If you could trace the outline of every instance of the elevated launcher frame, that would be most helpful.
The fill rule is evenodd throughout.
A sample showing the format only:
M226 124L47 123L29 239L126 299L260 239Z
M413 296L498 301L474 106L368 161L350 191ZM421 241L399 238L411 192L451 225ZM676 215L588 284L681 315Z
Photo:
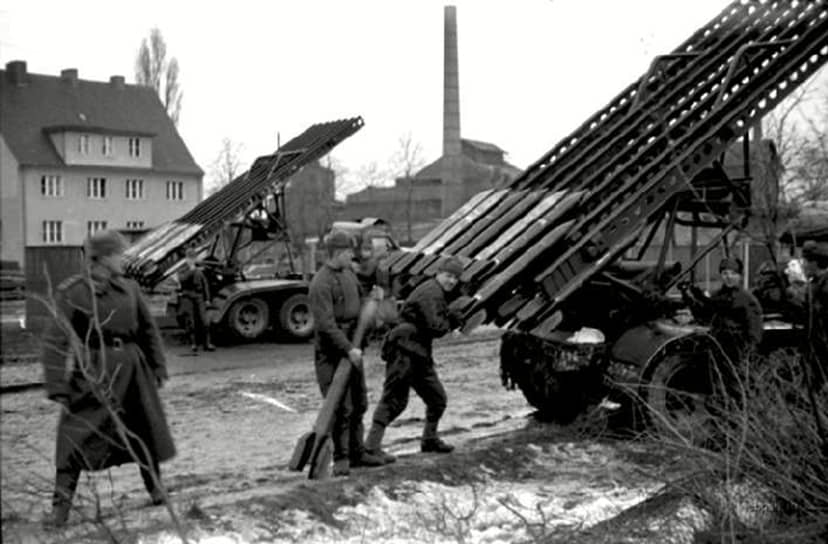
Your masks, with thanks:
M651 239L657 223L667 215L675 219L681 211L714 213L725 230L737 227L749 210L750 183L729 178L716 160L740 137L746 138L751 128L828 60L828 0L806 2L737 0L668 55L657 56L647 72L505 187L478 194L428 234L410 252L394 254L389 263L392 274L401 277L435 274L440 259L456 254L467 261L462 280L468 282L473 298L463 309L468 322L492 322L544 337L560 325L562 305L587 282L598 277L643 235ZM719 175L708 176L710 165Z

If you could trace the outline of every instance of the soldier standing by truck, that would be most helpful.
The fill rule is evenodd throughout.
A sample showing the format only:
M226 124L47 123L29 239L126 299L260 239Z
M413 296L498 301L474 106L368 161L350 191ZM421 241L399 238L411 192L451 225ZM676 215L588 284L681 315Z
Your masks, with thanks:
M48 526L63 526L68 519L74 495L82 470L97 471L129 462L138 462L143 481L153 504L162 504L165 495L157 484L160 480L159 462L172 458L175 450L158 392L167 375L162 343L158 330L136 283L123 277L121 260L125 245L123 238L115 231L103 231L86 240L85 251L89 275L73 275L59 286L56 298L56 319L46 334L42 359L44 370L44 385L48 398L62 405L58 427L55 459L56 475L52 514L45 521ZM72 359L72 366L67 375L67 356Z
M761 340L763 327L762 322L762 309L756 297L741 287L743 268L742 260L735 258L724 258L720 263L719 269L722 281L720 289L708 297L696 287L682 286L682 293L696 318L710 322L712 336L717 339L726 355L735 363L739 363L755 351Z
M411 388L423 399L426 406L426 416L421 442L421 452L449 453L455 448L440 439L437 432L439 421L447 407L447 396L437 374L433 357L432 342L462 324L459 318L449 308L447 296L456 288L463 271L462 265L456 257L450 257L441 263L435 277L425 281L415 288L404 303L400 313L400 323L388 333L382 347L382 357L387 363L385 380L380 401L374 412L372 424L365 446L370 453L380 456L386 462L393 462L394 457L380 449L386 427L403 412L407 404Z
M816 390L820 390L828 381L828 242L821 242L807 241L802 247L803 271L809 280L804 303L804 324L806 335L806 347L805 352L812 368L813 384Z
M381 459L365 451L363 417L368 405L366 384L362 359L362 346L352 345L351 340L360 311L361 299L359 283L352 268L353 252L351 238L344 233L338 231L331 234L326 242L328 260L314 276L309 288L310 305L315 327L314 342L315 370L322 396L327 396L338 364L353 364L348 385L334 418L332 434L334 467L333 472L335 476L344 476L350 473L350 467L383 465Z
M207 303L210 299L209 284L202 270L198 267L196 250L192 248L188 248L185 253L186 267L178 276L181 292L181 305L180 310L183 316L187 333L191 343L191 351L196 354L200 343L206 351L214 351L215 347L211 342L209 322L206 309Z

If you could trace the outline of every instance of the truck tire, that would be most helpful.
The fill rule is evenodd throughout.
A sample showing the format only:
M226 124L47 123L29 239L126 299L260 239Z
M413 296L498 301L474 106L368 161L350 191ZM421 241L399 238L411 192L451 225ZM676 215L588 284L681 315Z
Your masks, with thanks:
M667 354L658 362L653 370L650 378L642 388L641 396L645 401L649 425L654 432L670 441L679 441L686 440L693 445L702 446L712 437L713 425L713 418L709 408L709 400L712 393L712 386L707 366L698 362L699 353L676 352Z
M229 310L227 316L227 326L239 337L246 340L254 340L259 338L268 329L270 318L270 314L269 307L266 301L255 297L249 297L236 301Z
M292 339L302 341L309 339L313 335L314 323L310 308L309 300L307 295L302 293L297 293L287 298L281 303L279 311L279 322L281 329L289 335Z

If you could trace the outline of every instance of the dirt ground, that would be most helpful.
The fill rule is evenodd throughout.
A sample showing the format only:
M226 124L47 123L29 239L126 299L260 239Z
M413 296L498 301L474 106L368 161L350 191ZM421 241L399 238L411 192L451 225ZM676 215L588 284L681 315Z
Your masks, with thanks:
M424 406L414 394L407 409L386 433L387 449L400 458L396 464L374 469L357 469L348 477L319 482L285 468L297 439L311 427L321 402L313 371L310 344L254 344L230 347L192 358L181 345L167 348L172 376L162 393L178 451L176 458L162 466L163 479L171 491L175 509L194 542L489 542L542 541L554 534L591 526L646 498L662 486L672 461L646 444L607 438L600 432L600 415L591 414L567 428L535 422L521 394L501 387L497 355L499 341L496 335L486 334L471 338L448 339L435 348L438 370L450 398L441 427L444 438L459 447L451 455L421 454L418 449ZM3 542L57 542L106 541L108 529L123 539L148 543L179 543L166 509L150 506L134 464L84 478L68 530L46 534L38 523L48 508L53 473L52 456L58 408L46 400L41 389L3 395L0 425ZM380 394L384 368L374 348L365 358L370 404L366 425ZM0 366L3 385L34 378L40 373L35 364ZM270 404L258 394L278 400L296 413Z

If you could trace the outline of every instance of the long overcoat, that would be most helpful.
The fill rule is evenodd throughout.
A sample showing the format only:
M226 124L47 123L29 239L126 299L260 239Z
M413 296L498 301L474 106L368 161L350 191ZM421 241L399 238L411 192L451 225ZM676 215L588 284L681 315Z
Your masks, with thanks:
M56 465L58 469L75 467L87 470L98 470L134 461L117 431L111 409L117 413L126 426L148 448L150 456L160 462L174 457L175 449L158 391L158 382L168 376L160 334L135 282L121 277L91 283L88 278L79 275L68 279L60 286L56 297L58 317L46 333L43 356L45 387L49 398L64 402L66 409L61 412L58 424L56 446ZM137 440L131 438L130 443L144 462L144 453ZM94 327L96 311L101 332Z

